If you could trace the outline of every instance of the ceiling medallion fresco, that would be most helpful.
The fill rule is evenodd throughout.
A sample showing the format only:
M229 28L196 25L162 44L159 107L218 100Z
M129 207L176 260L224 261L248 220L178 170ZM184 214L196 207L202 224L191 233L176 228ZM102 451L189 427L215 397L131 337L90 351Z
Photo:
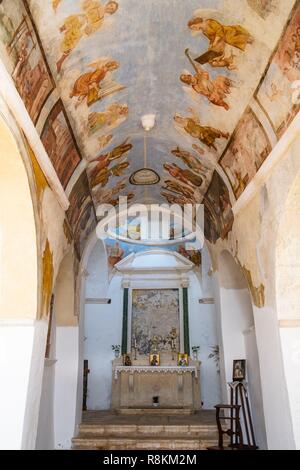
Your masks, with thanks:
M74 238L81 252L85 236L96 221L94 208L103 202L117 205L119 196L128 196L129 201L152 203L166 201L181 204L204 201L210 227L207 231L210 242L226 235L232 224L231 206L242 194L300 108L292 102L293 82L300 79L300 6L295 0L240 0L238 9L235 0L184 0L122 0L116 1L86 0L3 0L0 4L0 57L11 75L70 200L69 219ZM157 124L149 133L149 158L151 170L142 161L144 133L139 121L145 113L155 113ZM151 192L144 186L147 181L152 183ZM168 33L162 42L162 35L167 27Z
M158 184L160 181L160 176L153 170L148 168L145 168L138 170L131 175L130 178L130 184L135 185L139 185L143 186L152 185Z

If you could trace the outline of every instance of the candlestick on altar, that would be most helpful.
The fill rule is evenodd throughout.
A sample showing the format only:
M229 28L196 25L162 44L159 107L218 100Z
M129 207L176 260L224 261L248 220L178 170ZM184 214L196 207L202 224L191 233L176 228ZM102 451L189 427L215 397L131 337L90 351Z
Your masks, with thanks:
M134 337L133 340L134 358L134 360L137 360L137 344L136 337Z

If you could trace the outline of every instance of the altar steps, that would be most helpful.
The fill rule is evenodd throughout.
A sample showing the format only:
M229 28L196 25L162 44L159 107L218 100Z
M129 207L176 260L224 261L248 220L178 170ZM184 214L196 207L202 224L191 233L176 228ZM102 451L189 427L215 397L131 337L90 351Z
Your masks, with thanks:
M209 447L218 445L218 434L213 412L208 420L205 415L203 422L195 423L197 416L189 417L182 416L174 425L170 423L174 417L152 417L148 416L138 419L136 423L126 423L123 418L112 424L107 417L102 423L93 416L87 421L80 425L78 435L73 440L73 449L78 450L203 450ZM111 422L117 419L114 415ZM158 423L159 420L163 421L163 425ZM198 418L203 416L204 411ZM131 417L132 422L135 417ZM143 424L139 421L143 419Z

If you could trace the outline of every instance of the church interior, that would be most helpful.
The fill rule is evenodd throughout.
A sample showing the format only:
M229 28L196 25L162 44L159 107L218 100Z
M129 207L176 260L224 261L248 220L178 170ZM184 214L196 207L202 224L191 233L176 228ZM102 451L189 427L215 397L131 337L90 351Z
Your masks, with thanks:
M0 450L257 450L300 450L300 91L300 0L0 0L0 367L2 382L0 389Z

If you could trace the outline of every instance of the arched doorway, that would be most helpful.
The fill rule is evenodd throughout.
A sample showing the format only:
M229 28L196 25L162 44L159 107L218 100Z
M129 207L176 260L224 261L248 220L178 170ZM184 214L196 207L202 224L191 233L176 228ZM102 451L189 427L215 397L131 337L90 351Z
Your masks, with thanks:
M1 180L0 191L0 291L0 367L4 383L10 384L8 393L8 387L1 387L0 394L0 440L2 449L22 449L24 438L28 443L35 440L35 429L34 425L23 437L29 419L26 414L26 408L30 406L29 399L30 376L32 364L32 358L35 329L34 322L37 317L38 285L37 239L33 205L27 171L15 138L1 114L0 119L0 176Z
M277 238L276 251L276 295L277 311L279 323L279 329L287 390L288 394L295 442L296 448L300 449L300 331L300 227L300 221L299 217L300 209L300 174L298 173L289 191L281 217Z
M222 341L221 368L221 373L223 385L223 399L228 401L228 388L227 383L232 381L233 367L233 360L240 359L246 359L247 369L247 379L251 404L253 421L257 443L261 449L266 449L267 445L261 384L259 359L256 339L255 326L251 298L247 283L241 269L229 252L223 251L219 258L219 283L220 295L219 299L220 323L220 332Z

